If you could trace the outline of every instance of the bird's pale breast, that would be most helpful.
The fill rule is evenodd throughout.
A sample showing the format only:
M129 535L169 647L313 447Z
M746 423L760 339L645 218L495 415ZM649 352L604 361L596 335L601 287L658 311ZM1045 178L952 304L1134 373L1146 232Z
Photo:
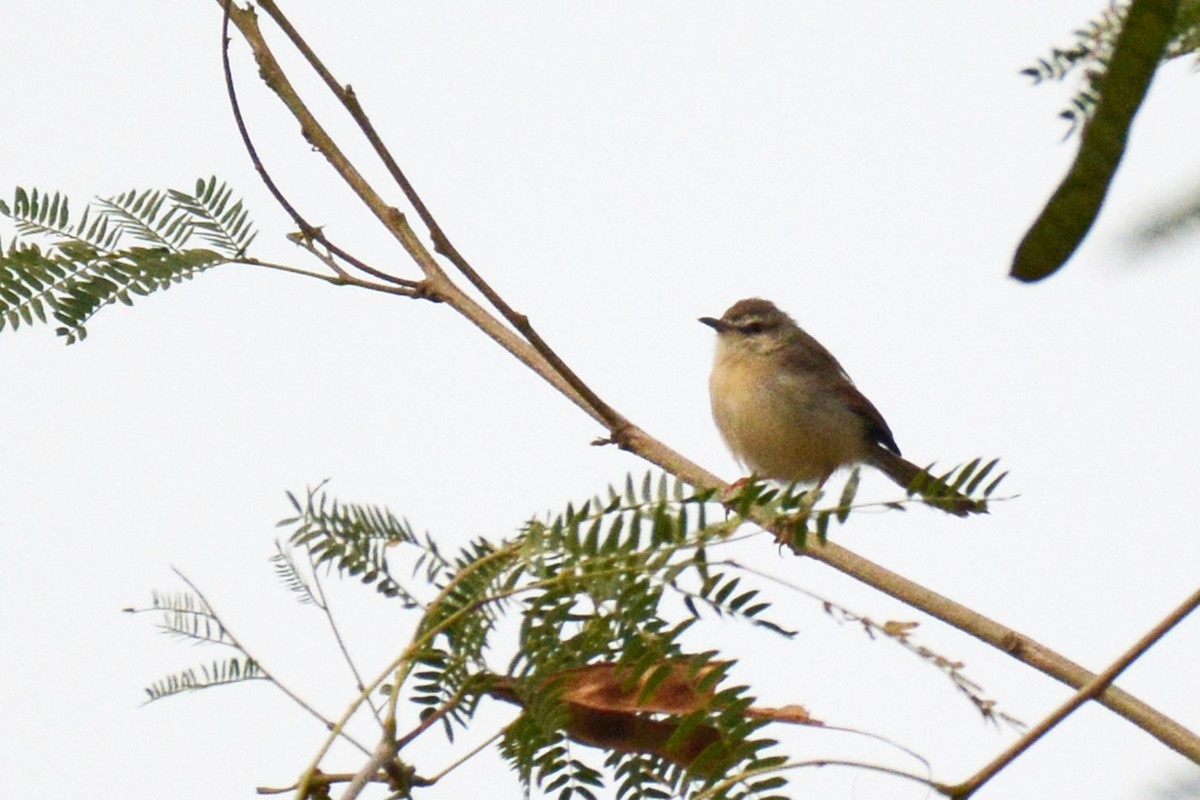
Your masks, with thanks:
M805 373L786 373L774 368L772 357L754 354L718 352L710 382L713 416L727 444L743 465L761 477L800 482L815 482L823 480L838 467L862 460L865 441L862 418L847 409L817 376Z

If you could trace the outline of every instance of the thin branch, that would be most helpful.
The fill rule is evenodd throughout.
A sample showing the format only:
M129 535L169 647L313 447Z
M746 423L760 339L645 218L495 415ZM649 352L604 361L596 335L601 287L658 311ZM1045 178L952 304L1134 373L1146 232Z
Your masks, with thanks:
M396 743L394 737L394 729L389 728L384 734L371 757L353 777L342 794L340 800L355 800L369 781L377 780L377 774L384 764L391 762L396 756L397 752Z
M618 441L620 432L629 422L599 397L557 354L537 333L526 316L515 311L482 277L457 250L431 213L378 134L352 88L340 84L278 7L273 0L260 0L259 4L280 27L350 114L429 232L436 252L443 254L511 325L519 331L550 365L599 415Z
M411 228L399 210L385 202L351 163L300 98L263 38L253 12L236 6L227 0L215 0L250 45L263 80L300 124L303 137L322 154L342 179L401 245L425 275L425 280L415 288L412 296L449 304L491 338L546 380L597 421L607 425L603 416L547 362L546 358L510 328L500 322L451 281ZM622 444L639 439L635 429L621 429Z
M997 703L983 695L981 687L962 673L962 665L936 653L923 645L913 644L907 630L916 622L897 630L895 625L880 624L869 618L785 579L743 564L737 560L727 559L712 564L724 564L772 582L820 602L830 615L835 611L843 620L860 625L869 637L883 636L895 642L906 650L941 670L953 683L957 689L971 701L986 720L993 722L1000 719L1020 729L1024 728L1023 723L1006 713L996 710Z
M244 146L264 184L276 201L290 216L305 236L319 241L341 258L367 274L409 290L403 293L412 296L419 287L418 283L393 276L371 267L348 253L328 240L321 229L308 223L293 205L288 201L267 171L251 138L240 108L232 73L229 56L229 41L228 28L233 7L233 0L218 0L223 3L224 11L222 27L222 62L228 96L235 123L243 142ZM243 12L253 18L252 12Z
M330 732L307 767L300 780L298 794L303 797L308 783L318 772L319 765L338 736L368 696L389 678L394 677L385 726L394 726L396 704L400 689L407 678L407 673L411 670L413 656L428 645L436 636L458 621L461 617L478 609L481 605L503 599L524 590L510 589L463 607L416 637L405 647L404 651L382 670L380 674L366 686L339 719L330 728ZM468 575L471 570L463 570L440 591L438 595L429 605L431 609L449 595ZM475 568L492 560L507 555L518 547L518 543L511 543L506 547L500 548L474 562L471 566Z
M922 764L925 768L927 777L932 781L932 766L927 759L915 751L895 741L876 733L846 727L825 725L822 730L847 733L878 741L897 750Z
M253 658L263 677L280 690L290 699L322 723L327 730L332 729L333 723L282 683L262 665L261 661L253 656L249 652L240 642L224 622L220 622L223 631L233 647L248 657ZM198 587L182 572L176 568L172 568L175 573L188 587L204 605L215 619L219 619L211 604ZM364 753L369 754L369 750L342 729L336 733Z
M528 341L492 316L451 281L416 236L400 211L384 202L359 173L313 117L283 73L260 33L253 13L219 0L252 49L263 79L301 124L303 136L324 155L340 176L418 264L427 279L418 290L419 296L445 301L601 424L609 426L602 405L594 405ZM796 554L810 557L907 604L968 633L1074 688L1080 688L1094 677L1090 672L1054 651L974 611L835 544L811 542ZM1119 688L1109 687L1096 699L1190 759L1200 764L1200 737ZM625 448L696 487L724 488L726 483L628 422L610 433Z
M338 82L273 0L260 0L259 4L284 32L352 117L429 232L436 252L445 256L509 323L521 333L532 346L549 364L599 415L619 443L621 431L630 424L625 418L605 402L574 372L536 331L526 316L517 312L486 282L453 245L382 140L351 87Z
M305 552L308 558L310 570L318 601L317 605L323 612L345 662L349 668L355 680L357 689L361 692L365 688L363 679L354 661L350 655L348 649L330 609L323 588L312 551L306 547ZM380 719L380 710L368 693L366 700L376 719Z
M321 259L338 274L327 275L284 264L269 262L247 257L232 259L226 263L251 266L293 274L320 280L335 286L351 286L379 292L411 297L413 293L411 289L393 284L378 283L361 279L351 275L340 269L332 259ZM305 247L315 255L316 251L310 247Z
M320 280L335 285L347 285L351 283L342 276L323 274L284 264L262 261L256 258L244 257L232 259L228 263L232 263L263 268ZM372 284L368 287L381 291L395 291L397 287L386 285Z
M465 695L465 686L444 702L432 713L427 716L415 727L396 742L396 751L401 750L444 717L448 713L455 708Z
M953 800L964 800L974 794L977 790L1085 702L1094 698L1110 684L1122 672L1200 604L1200 590L1197 590L1180 605L1149 631L1107 668L1082 687L1070 698L995 759L966 781L944 792Z
M353 780L358 773L322 773L311 780L308 788L327 788L338 783L346 783ZM256 788L256 793L260 795L274 795L292 793L301 787L298 783L285 787L274 787L260 786ZM412 787L421 787L431 785L433 781L414 775L408 777L408 785ZM369 778L370 782L383 783L388 783L390 776L384 772L380 772Z
M498 732L439 772L427 779L429 785L434 784L459 767L492 745L503 736L503 732Z

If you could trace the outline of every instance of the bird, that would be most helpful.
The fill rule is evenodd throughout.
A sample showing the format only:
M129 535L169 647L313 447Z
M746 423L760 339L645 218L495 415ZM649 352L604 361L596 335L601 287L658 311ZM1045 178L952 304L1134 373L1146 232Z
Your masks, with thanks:
M931 505L958 516L986 512L985 503L968 498L903 457L892 432L877 407L861 393L833 355L771 301L749 297L735 303L719 318L703 317L698 320L717 331L717 342L709 386L713 418L723 439L735 458L755 476L794 483L812 483L819 490L837 468L864 463L876 468L906 490L915 489Z

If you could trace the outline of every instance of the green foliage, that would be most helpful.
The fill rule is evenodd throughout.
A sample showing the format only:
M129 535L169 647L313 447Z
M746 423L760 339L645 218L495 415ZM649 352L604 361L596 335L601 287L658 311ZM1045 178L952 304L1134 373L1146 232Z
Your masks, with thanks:
M1116 42L1124 26L1132 0L1112 1L1093 19L1074 32L1074 41L1065 48L1054 47L1048 56L1039 58L1034 65L1021 70L1021 74L1028 76L1037 84L1049 81L1062 81L1072 75L1078 76L1078 84L1067 108L1059 115L1070 123L1067 137L1078 131L1092 116L1100 99L1100 84L1108 69ZM1164 61L1197 53L1200 49L1200 1L1188 0L1179 4L1171 34L1162 56Z
M87 337L86 323L98 310L117 301L131 306L133 296L143 296L165 289L217 264L246 258L246 251L255 236L241 201L231 202L231 191L214 178L196 181L195 191L130 191L91 202L77 221L72 220L67 196L17 188L12 206L0 200L0 214L12 219L19 235L0 254L0 328L58 321L56 332L70 344ZM214 249L187 247L195 236Z
M438 723L450 739L471 724L481 700L491 698L518 705L521 714L502 731L500 748L527 789L562 798L593 798L609 782L621 798L674 797L697 793L714 798L775 797L786 758L770 751L775 742L760 735L767 716L748 713L753 701L747 688L732 683L738 665L717 649L696 649L688 633L706 617L750 625L773 637L795 635L776 619L761 587L766 577L712 554L727 544L750 514L767 520L772 529L825 535L831 522L843 523L849 518L859 480L853 474L833 507L814 508L814 493L751 481L729 498L693 489L665 475L648 475L555 514L529 520L513 539L477 539L445 555L429 535L418 536L409 523L383 508L341 502L328 496L323 485L289 498L295 513L279 523L291 533L272 559L279 580L301 603L319 606L333 623L320 583L324 574L352 577L418 616L411 641L375 684L365 684L354 670L361 704L372 703L381 689L392 703L407 696L421 721L405 741ZM192 592L155 596L152 610L162 614L161 629L190 641L234 649L238 657L167 676L146 689L152 699L253 678L275 681L230 634L194 587ZM937 479L958 491L989 494L996 488L995 463L976 460ZM402 584L400 563L418 579Z
M811 489L800 490L796 485L782 486L772 482L755 479L740 484L736 493L725 500L739 516L746 517L753 515L769 520L779 542L791 544L801 549L806 546L810 535L815 534L819 542L826 542L831 523L845 524L853 507L860 480L859 468L855 468L843 488L837 506L816 508L815 503L821 498ZM889 503L893 508L903 508L899 503Z
M1095 20L1089 21L1080 29L1074 32L1075 41L1065 49L1054 47L1048 57L1039 58L1034 65L1021 70L1021 74L1029 76L1036 85L1046 81L1061 81L1076 72L1080 74L1079 86L1070 101L1069 107L1059 114L1071 124L1067 136L1071 135L1088 119L1098 100L1097 84L1107 67L1114 43L1121 28L1128 3L1111 2Z
M158 629L166 634L200 643L216 644L234 647L234 642L214 612L202 598L193 593L183 592L167 594L156 592L152 596L152 610L161 611L163 615Z
M577 763L568 758L561 706L545 688L548 678L589 664L610 663L629 668L630 680L647 678L642 695L652 691L664 665L680 658L707 664L717 653L688 653L682 636L701 616L699 601L714 612L783 632L783 627L764 619L769 603L750 603L756 591L736 591L739 579L709 568L704 550L730 532L727 524L707 525L706 497L682 494L682 484L668 485L664 475L655 492L648 474L638 493L630 480L621 494L611 488L607 498L597 498L547 520L531 520L525 528L513 563L525 581L517 654L508 667L527 703L522 727L508 730L503 747L527 785L555 786L557 781L588 782ZM686 775L664 758L643 754L615 753L607 760L624 793L640 796L675 795ZM743 686L715 693L706 711L696 714L692 726L703 720L716 728L732 749L731 764L754 757L759 744L749 738L759 723L747 721L741 713L749 702ZM682 609L673 610L669 595L683 601ZM692 764L703 775L703 762Z
M401 599L409 608L419 605L413 594L406 590L392 574L388 564L388 549L398 544L419 545L419 540L407 522L378 507L341 503L331 498L319 487L308 492L303 504L292 492L287 496L297 514L279 522L278 526L295 528L290 538L293 545L307 549L315 566L327 565L343 576L352 576L386 596ZM308 589L292 563L281 550L284 561L275 560L277 573L290 589L304 595ZM431 539L422 559L431 563L430 580L446 567Z
M591 797L602 784L601 772L581 754L556 685L561 676L588 665L615 664L627 668L631 681L647 677L642 695L652 691L664 677L663 665L679 658L701 665L716 658L716 652L691 653L682 641L685 633L705 612L746 622L786 636L784 627L767 619L770 606L728 569L708 565L705 551L727 537L741 522L736 519L710 524L711 493L696 494L680 483L647 475L637 486L630 478L623 487L547 518L530 520L515 539L493 543L479 538L447 558L429 537L418 538L407 523L384 510L336 502L317 489L302 501L291 497L297 513L280 524L292 528L291 544L310 550L317 565L324 563L422 611L413 645L409 689L424 718L437 713L448 735L469 724L480 699L491 694L522 706L521 719L506 729L501 747L527 786L562 797ZM763 761L758 752L767 742L752 737L760 722L742 714L751 701L743 686L714 691L708 705L687 724L714 726L724 744L713 752L730 763ZM671 795L695 777L667 759L638 752L613 752L607 764L624 792L649 797L660 791ZM388 552L405 554L424 575L435 596L421 601L415 588L401 586L387 560ZM512 611L519 620L516 644L506 666L498 671L491 656L500 622ZM303 598L309 595L293 568L276 562L282 581ZM733 665L727 664L708 680L712 683Z
M1008 473L1003 471L984 485L999 463L999 459L993 459L985 463L978 458L968 463L951 469L939 475L934 473L932 465L927 466L913 481L907 489L910 496L919 494L925 502L936 507L960 493L984 503L993 495Z
M253 680L263 680L267 678L252 659L232 657L223 661L215 661L210 665L187 669L167 676L151 685L145 689L150 701L157 700L187 692Z
M1110 24L1103 27L1113 37L1103 53L1103 68L1089 71L1088 91L1094 93L1094 101L1083 108L1087 116L1077 156L1068 172L1018 246L1010 271L1011 276L1026 282L1038 281L1057 271L1072 255L1095 222L1127 145L1130 128L1160 61L1168 55L1172 40L1180 40L1175 18L1181 5L1193 5L1197 0L1133 0L1124 10L1119 29Z
M166 594L155 592L152 598L152 607L148 609L126 609L130 613L149 611L161 613L159 630L169 635L197 643L220 646L238 651L240 654L168 675L145 688L150 702L186 692L247 681L268 679L255 660L244 653L205 600L200 595L190 592L182 592Z
M295 558L295 550L283 546L280 542L276 541L276 553L270 559L277 577L285 587L297 595L297 599L303 604L325 607L315 580L309 577L297 564Z

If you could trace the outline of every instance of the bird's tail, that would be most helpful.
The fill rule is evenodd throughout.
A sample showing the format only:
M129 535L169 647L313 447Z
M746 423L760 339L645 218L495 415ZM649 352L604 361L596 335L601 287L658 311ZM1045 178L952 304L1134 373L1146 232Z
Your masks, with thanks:
M939 478L895 453L882 447L877 447L871 458L871 463L908 492L921 495L928 504L947 512L959 516L966 516L976 513L987 513L986 501L974 500L964 495Z

